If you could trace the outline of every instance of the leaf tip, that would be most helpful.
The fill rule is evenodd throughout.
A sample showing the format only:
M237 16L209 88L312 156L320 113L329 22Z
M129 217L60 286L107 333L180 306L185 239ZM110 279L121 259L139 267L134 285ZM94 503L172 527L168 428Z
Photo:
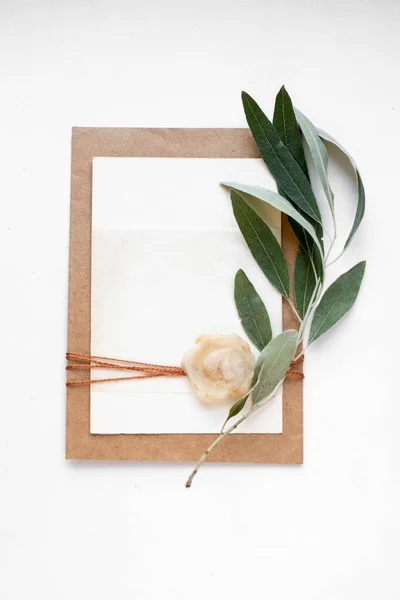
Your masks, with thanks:
M364 261L360 261L357 266L360 268L361 274L361 278L363 278L365 273L366 265L366 260L362 260Z
M361 280L363 277L365 272L366 264L366 260L363 260L358 263L351 268L350 271L359 271L361 275Z
M240 202L244 202L244 199L242 195L239 190L238 190L234 187L230 187L230 198L232 202L236 202L236 203Z
M251 103L256 104L256 102L254 100L247 92L243 91L241 93L241 97L243 105L246 109L246 107L249 108L247 105L248 105Z
M220 182L220 185L225 188L230 188L231 186L231 182L227 182L223 181L224 182Z

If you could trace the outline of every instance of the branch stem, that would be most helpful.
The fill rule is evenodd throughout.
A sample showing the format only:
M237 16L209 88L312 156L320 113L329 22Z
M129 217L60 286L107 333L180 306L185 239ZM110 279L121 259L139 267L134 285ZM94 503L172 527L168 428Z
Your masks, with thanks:
M328 264L328 259L330 255L334 245L337 237L336 222L334 215L333 216L334 221L334 225L333 238L331 239L331 243L329 248L325 257L325 267L330 266L331 263Z
M214 441L203 454L197 463L187 481L185 485L186 488L190 488L193 480L198 471L207 458L211 452L227 435L233 431L244 421L249 417L260 409L276 395L276 392L279 388L283 380L282 380L275 389L270 396L255 405L244 415L229 428L218 436Z
M302 322L302 320L292 301L287 299L288 302L294 314L299 321L301 324Z
M326 268L330 267L332 265L338 260L339 260L344 253L345 251L345 249L343 249L337 257L333 259L330 263L326 263ZM329 256L327 256L326 261L328 257Z

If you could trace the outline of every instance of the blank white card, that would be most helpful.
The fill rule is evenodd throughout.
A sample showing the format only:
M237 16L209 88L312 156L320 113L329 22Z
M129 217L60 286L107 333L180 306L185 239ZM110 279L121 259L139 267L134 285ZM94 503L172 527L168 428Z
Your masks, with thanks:
M260 159L94 158L93 164L91 335L91 354L159 364L180 366L183 355L200 333L237 333L246 339L237 314L233 293L234 276L240 267L244 270L263 299L269 312L274 334L281 332L281 297L268 282L251 255L241 235L233 215L228 192L219 182L232 180L270 187L274 184ZM91 433L104 434L127 433L215 433L219 431L229 409L229 405L204 405L193 395L187 377L156 378L104 383L91 385ZM236 432L277 433L282 432L282 396L277 396L265 408L243 424ZM280 214L266 205L260 205L264 217L280 241ZM109 372L92 371L92 377L110 377Z

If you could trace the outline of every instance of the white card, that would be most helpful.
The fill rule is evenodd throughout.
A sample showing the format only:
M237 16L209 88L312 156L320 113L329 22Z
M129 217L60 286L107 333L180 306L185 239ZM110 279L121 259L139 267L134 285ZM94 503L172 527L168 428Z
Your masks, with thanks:
M233 215L228 191L220 186L221 181L233 180L271 187L273 183L261 159L117 158L94 158L93 164L91 335L91 354L159 364L180 366L183 355L200 333L237 333L246 339L237 315L233 294L234 277L239 267L244 270L265 302L270 315L274 336L282 330L281 297L268 282L251 255L241 235ZM229 409L229 405L204 405L193 395L187 377L162 377L158 378L91 384L91 433L215 433L219 431ZM282 429L282 398L278 395L261 411L238 428L237 433L280 433ZM266 205L259 204L276 236L280 240L280 214ZM92 378L110 377L110 371L92 370ZM117 372L114 377L122 376L127 372Z

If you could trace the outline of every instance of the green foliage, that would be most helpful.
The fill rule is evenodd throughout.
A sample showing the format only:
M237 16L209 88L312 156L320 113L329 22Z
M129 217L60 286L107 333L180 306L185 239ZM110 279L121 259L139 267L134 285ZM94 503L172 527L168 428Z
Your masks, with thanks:
M235 277L234 296L237 309L244 330L253 343L260 351L268 344L271 339L272 335L270 320L268 313L262 300L243 270L239 270Z
M240 194L232 190L231 193L231 198L234 215L243 236L254 258L271 284L286 298L290 299L290 284L288 266L281 248L274 235L268 226L247 203Z
M309 181L309 175L299 127L291 99L283 85L276 97L273 120L273 124L281 139L284 144L298 164ZM300 245L308 255L312 258L314 265L319 277L323 279L323 260L320 255L310 234L295 220L289 216L289 222L298 240ZM299 209L300 214L309 222L313 225L316 235L322 247L322 225L319 223L315 223L311 217ZM281 187L277 184L279 194L288 200L293 203Z
M247 121L261 156L275 179L279 193L258 186L229 182L222 184L230 188L233 211L237 222L250 251L267 278L289 303L299 320L299 331L287 330L271 339L271 326L267 310L261 298L243 271L239 270L236 275L234 295L238 313L245 331L252 342L261 351L256 362L251 389L233 404L220 434L204 453L196 465L186 484L189 488L194 476L211 451L229 434L273 397L284 379L297 352L299 357L305 352L300 350L310 320L309 345L325 333L347 313L357 298L365 271L365 261L359 263L342 275L322 294L328 260L336 239L336 226L334 196L328 178L328 153L324 141L334 144L350 161L354 169L358 188L357 208L352 226L342 252L330 264L339 258L348 247L359 227L365 213L365 192L360 173L352 157L334 138L314 125L306 116L294 108L287 90L282 86L276 98L273 125L250 95L243 92L242 99ZM257 212L257 200L262 200L287 215L300 245L294 268L293 286L290 285L288 264L278 242L268 226ZM331 212L333 223L333 231L328 249L322 240L326 230L323 225L320 210L311 185L301 136L308 146ZM243 411L250 394L251 407L225 430L226 423ZM291 287L293 288L297 312L291 298Z
M311 326L309 337L309 344L310 344L332 327L336 322L344 316L353 305L357 297L364 274L366 264L363 260L341 276L327 289L315 311Z
M295 354L298 343L298 332L294 330L287 330L272 339L259 355L255 369L253 382L254 388L251 395L253 404L256 404L268 397L282 381L292 362Z
M311 153L312 158L318 174L328 202L332 215L334 215L334 195L331 189L328 178L328 153L324 144L320 137L317 129L309 119L298 110L296 108L295 113L300 127Z
M365 191L359 170L354 160L351 156L340 143L327 133L320 129L317 130L321 138L336 146L349 160L355 172L358 193L357 194L357 205L356 212L350 233L346 241L343 252L347 249L359 227L364 216L365 210Z
M317 285L317 282L310 257L305 251L300 251L296 258L294 273L294 290L296 305L300 316L303 320L307 313L312 297Z
M247 121L262 157L278 185L293 202L317 222L321 223L321 215L310 183L301 168L283 142L272 124L257 104L247 93L243 92L242 99Z
M276 97L273 118L273 124L282 141L300 167L307 179L309 180L309 174L299 128L291 99L284 86L282 86ZM281 191L279 192L283 195Z
M321 257L323 260L323 251L317 236L313 227L300 213L290 202L275 192L258 186L254 186L232 182L224 182L221 184L237 192L246 203L251 206L254 204L254 198L261 200L274 207L291 217L303 227L311 237L316 246Z
M243 398L241 398L231 406L230 410L221 430L222 431L224 430L225 426L230 419L238 415L243 409L245 405L248 398L248 394Z

